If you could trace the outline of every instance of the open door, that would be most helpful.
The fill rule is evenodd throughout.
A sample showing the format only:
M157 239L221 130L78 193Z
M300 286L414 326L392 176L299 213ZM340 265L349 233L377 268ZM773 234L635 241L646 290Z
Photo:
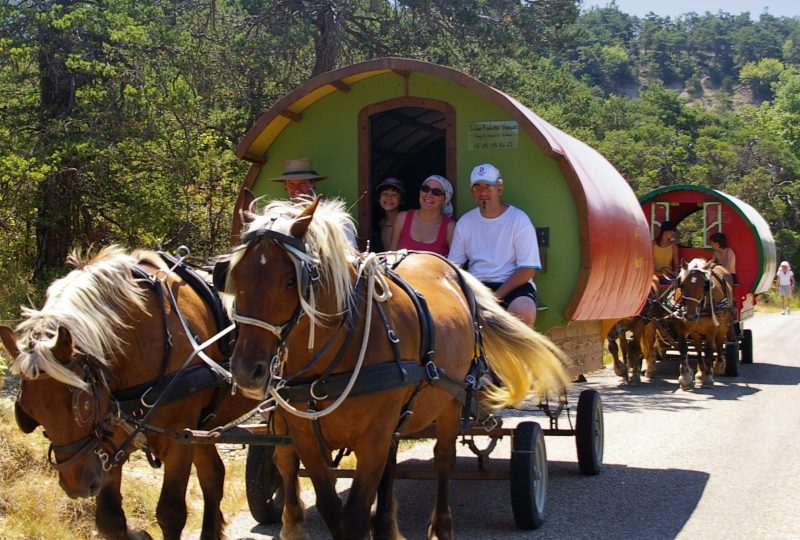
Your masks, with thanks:
M382 210L378 204L375 188L386 177L397 177L406 184L406 195L402 209L418 208L418 194L420 185L430 174L440 174L449 179L456 191L455 110L446 102L408 97L404 97L364 107L359 115L359 192L363 194L359 202L359 229L360 247L365 250L368 238L370 251L382 251L387 248L381 244L378 224L382 216Z

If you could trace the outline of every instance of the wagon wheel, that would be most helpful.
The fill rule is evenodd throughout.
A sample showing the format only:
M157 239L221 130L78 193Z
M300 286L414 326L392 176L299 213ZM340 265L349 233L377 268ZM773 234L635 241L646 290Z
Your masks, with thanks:
M282 479L278 470L273 461L273 457L275 450L274 446L256 445L249 445L246 463L246 493L249 510L254 519L261 524L274 524L280 522L284 503L284 489Z
M740 346L741 356L741 362L744 364L751 364L753 361L753 341L752 330L748 329L744 329L742 333Z
M738 343L735 341L729 341L725 343L724 351L725 355L725 376L734 377L739 376L739 354Z
M604 424L602 402L599 393L594 390L585 390L580 393L578 402L575 434L579 468L583 475L596 475L600 473L602 467L604 444Z
M510 464L510 482L512 510L516 526L521 529L529 530L538 528L543 524L548 480L548 474L545 442L542 430L537 422L521 422L514 430L513 434Z

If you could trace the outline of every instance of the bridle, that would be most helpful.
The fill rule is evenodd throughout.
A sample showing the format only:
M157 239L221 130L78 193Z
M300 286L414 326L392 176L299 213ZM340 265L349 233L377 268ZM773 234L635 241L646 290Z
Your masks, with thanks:
M271 240L287 253L295 268L299 299L292 315L285 323L276 325L260 319L239 314L234 307L231 319L238 323L257 327L272 333L278 340L276 356L280 357L286 346L286 342L290 333L305 313L304 303L314 310L316 306L316 300L314 284L319 281L318 258L309 253L307 243L292 236L269 229L261 229L248 232L242 238L242 246L238 249L247 249L258 240L265 238ZM314 323L310 327L308 349L314 349Z
M56 445L51 442L48 451L48 461L55 470L60 471L70 467L90 453L95 453L100 461L104 471L109 471L116 461L103 447L104 443L111 441L110 425L115 415L113 410L109 411L105 417L100 418L99 413L102 407L104 391L110 398L111 394L108 383L109 373L108 368L96 359L85 353L81 353L73 358L65 367L80 376L87 386L88 390L69 386L72 397L72 411L75 422L82 427L92 425L90 432L79 440L65 445ZM57 460L59 455L71 454L69 458L62 461ZM51 377L46 374L40 374L39 377ZM120 409L115 408L117 416ZM124 451L120 449L116 454Z
M724 282L713 272L711 268L706 269L698 268L692 268L680 282L677 287L680 295L678 302L679 306L683 309L684 313L681 319L686 319L687 309L685 299L695 303L695 309L693 315L695 320L700 317L704 300L708 299L708 303L710 308L711 317L715 326L719 326L720 323L715 312L714 291L717 287L716 282L719 281L724 287ZM705 283L702 289L703 293L699 298L688 296L683 293L683 284L695 274L700 274Z

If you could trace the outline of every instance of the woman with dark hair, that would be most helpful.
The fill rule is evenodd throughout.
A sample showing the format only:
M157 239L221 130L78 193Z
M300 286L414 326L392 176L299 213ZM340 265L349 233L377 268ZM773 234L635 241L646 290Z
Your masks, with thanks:
M713 250L712 262L724 266L732 276L734 284L738 284L738 280L736 274L736 257L734 251L728 245L726 235L720 232L712 234L709 240Z
M653 241L652 246L655 272L661 284L667 283L674 277L679 268L679 261L678 248L674 240L675 230L675 225L670 221L664 221L660 226L659 233Z

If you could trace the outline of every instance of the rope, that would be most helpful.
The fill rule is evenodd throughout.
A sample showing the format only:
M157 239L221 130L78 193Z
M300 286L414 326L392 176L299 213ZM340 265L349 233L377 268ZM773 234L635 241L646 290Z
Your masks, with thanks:
M380 271L377 254L369 252L358 270L358 277L365 273L368 277L367 285L368 289L367 295L366 320L362 342L357 362L347 385L339 397L330 406L318 411L305 411L295 408L279 394L280 385L269 388L269 393L277 404L293 415L306 419L315 420L334 412L344 401L349 395L354 385L362 367L369 339L371 324L372 305L373 301L384 302L392 297L385 277ZM376 293L376 280L378 283L380 291Z

